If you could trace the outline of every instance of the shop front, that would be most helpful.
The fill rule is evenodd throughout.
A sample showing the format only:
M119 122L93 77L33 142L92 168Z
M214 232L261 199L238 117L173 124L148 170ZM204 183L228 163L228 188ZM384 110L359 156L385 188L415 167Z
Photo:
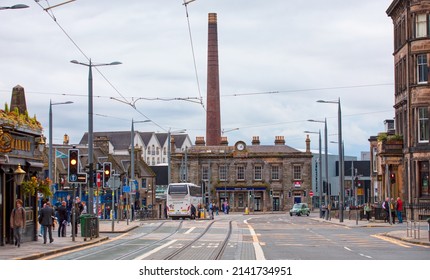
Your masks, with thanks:
M244 212L247 207L249 211L254 212L267 211L270 205L269 196L267 193L267 187L229 187L216 187L216 201L219 205L219 209L222 210L225 203L228 202L229 207L231 212Z

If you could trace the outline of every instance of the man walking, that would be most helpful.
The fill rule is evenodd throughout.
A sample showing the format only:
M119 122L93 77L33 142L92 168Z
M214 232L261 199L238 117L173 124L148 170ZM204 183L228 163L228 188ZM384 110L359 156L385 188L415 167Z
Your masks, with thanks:
M15 242L14 241L15 246L16 246L20 247L21 241L22 231L25 227L25 220L26 222L25 215L25 209L22 207L23 203L21 199L17 199L15 205L16 203L16 206L12 211L10 219L10 225L13 230L13 231Z
M46 207L42 208L40 212L40 214L39 221L44 228L43 238L44 240L44 244L46 244L47 238L47 233L48 231L50 242L51 244L54 240L52 236L53 217L55 217L55 212L53 208L51 206L50 201L46 202Z
M399 223L402 223L403 222L402 218L403 204L403 203L399 196L397 199L396 210Z
M67 206L66 208L67 203L66 201L62 201L62 203L58 208L57 210L58 212L59 225L58 232L58 237L66 237L67 218Z

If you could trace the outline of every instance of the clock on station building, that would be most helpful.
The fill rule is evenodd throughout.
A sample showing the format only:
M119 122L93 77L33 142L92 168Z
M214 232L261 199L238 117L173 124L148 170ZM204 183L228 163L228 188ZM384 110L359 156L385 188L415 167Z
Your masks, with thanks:
M237 142L236 142L235 146L238 151L242 151L245 150L246 146L246 145L243 141L239 141Z

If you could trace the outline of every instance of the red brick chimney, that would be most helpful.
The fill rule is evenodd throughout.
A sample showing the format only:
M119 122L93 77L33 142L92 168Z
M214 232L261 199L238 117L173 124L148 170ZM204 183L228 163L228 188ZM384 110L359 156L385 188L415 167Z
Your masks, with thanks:
M206 131L206 144L209 146L215 146L220 145L221 139L221 131L220 108L219 74L218 51L217 26L217 13L208 13L208 48L207 93L207 108Z

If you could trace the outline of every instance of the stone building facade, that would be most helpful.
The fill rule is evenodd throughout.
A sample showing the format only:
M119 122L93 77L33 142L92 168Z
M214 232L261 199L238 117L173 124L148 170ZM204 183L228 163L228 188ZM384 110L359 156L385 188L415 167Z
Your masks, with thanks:
M430 0L396 0L391 3L386 12L393 22L394 32L394 49L393 53L394 59L395 87L394 97L395 119L395 133L403 137L403 157L399 165L402 169L396 170L396 165L392 166L396 175L402 173L400 184L404 185L404 196L409 204L430 204L429 176L430 154L430 125L429 121L430 97L429 74L430 46ZM414 219L420 219L430 215L429 213L421 213L410 211Z
M312 174L311 165L312 155L310 151L310 139L306 139L306 153L285 145L284 136L276 136L274 145L260 145L259 137L254 136L251 145L247 145L244 141L239 141L229 147L227 138L222 137L220 146L206 146L203 137L197 137L195 145L184 151L172 151L171 158L171 182L191 182L203 186L206 203L212 201L221 205L227 201L232 211L244 212L247 207L251 211L285 211L291 208L294 203L304 202L311 204L311 198L309 193L312 189Z

